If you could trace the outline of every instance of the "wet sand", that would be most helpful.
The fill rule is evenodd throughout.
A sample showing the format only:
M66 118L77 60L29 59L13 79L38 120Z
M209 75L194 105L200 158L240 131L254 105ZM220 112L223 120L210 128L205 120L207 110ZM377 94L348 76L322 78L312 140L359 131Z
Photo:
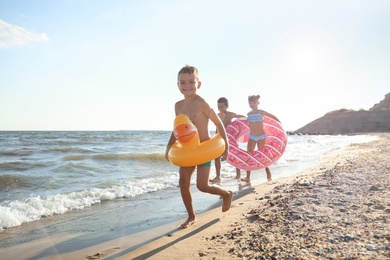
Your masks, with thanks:
M226 214L220 214L218 208L199 217L201 221L194 227L160 239L122 256L120 259L144 259L149 257L153 259L264 259L287 259L390 259L390 134L381 134L381 139L370 143L352 145L327 157L327 162L319 167L306 172L302 175L258 186L253 193L233 202L233 208Z
M223 214L220 206L198 215L197 223L186 229L177 228L184 220L153 228L143 232L102 241L97 238L85 248L81 246L77 249L66 246L66 241L80 239L80 245L84 243L83 238L75 234L64 235L60 233L19 245L0 249L0 258L15 259L234 259L287 259L390 259L390 134L378 134L379 140L368 143L353 145L325 156L326 162L319 167L307 171L298 176L278 180L262 184L235 196L230 210ZM60 252L46 251L48 245L62 245Z

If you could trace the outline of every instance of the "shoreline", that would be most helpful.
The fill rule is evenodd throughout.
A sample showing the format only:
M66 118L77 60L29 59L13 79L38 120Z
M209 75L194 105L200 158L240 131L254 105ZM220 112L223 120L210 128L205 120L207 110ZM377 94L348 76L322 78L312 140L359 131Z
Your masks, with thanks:
M223 214L219 206L197 215L197 222L188 229L179 229L182 220L149 229L140 233L102 240L97 237L83 237L81 232L70 234L59 233L11 247L0 248L0 254L11 259L145 259L149 257L157 259L196 259L248 259L262 256L266 258L273 256L284 258L290 255L294 258L307 259L339 258L357 255L359 259L385 259L390 257L390 227L383 222L390 214L389 194L390 166L387 161L390 154L390 134L372 134L381 138L376 141L349 146L336 151L326 156L321 166L305 171L299 175L276 180L241 191L241 197L235 196L230 210ZM83 239L90 239L89 246L74 248L74 241L80 240L80 245L87 245ZM353 191L360 190L365 192L354 195ZM317 230L321 224L325 225L323 229ZM337 255L347 250L346 255ZM363 176L372 176L370 180ZM365 198L366 194L373 194Z
M178 256L182 259L256 259L262 256L266 259L274 257L283 259L289 257L301 259L388 259L390 255L390 227L386 221L390 213L390 188L390 163L388 159L390 152L390 134L380 134L377 141L352 145L332 153L325 158L325 162L319 167L308 170L298 176L290 177L271 183L260 184L253 193L234 201L230 211L223 215L216 208L199 216L200 222L190 230L182 230L171 236L166 236L126 254L117 254L106 259L145 259L149 257L156 259L174 259ZM215 223L208 228L203 227L211 222Z

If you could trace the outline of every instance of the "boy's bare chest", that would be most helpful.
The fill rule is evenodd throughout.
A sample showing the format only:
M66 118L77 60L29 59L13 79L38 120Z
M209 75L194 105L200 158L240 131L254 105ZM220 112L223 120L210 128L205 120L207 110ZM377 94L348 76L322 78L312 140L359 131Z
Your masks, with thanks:
M187 103L183 102L178 108L178 111L176 111L180 114L185 114L189 116L191 119L191 117L195 117L195 116L200 113L198 104L194 102L195 103Z

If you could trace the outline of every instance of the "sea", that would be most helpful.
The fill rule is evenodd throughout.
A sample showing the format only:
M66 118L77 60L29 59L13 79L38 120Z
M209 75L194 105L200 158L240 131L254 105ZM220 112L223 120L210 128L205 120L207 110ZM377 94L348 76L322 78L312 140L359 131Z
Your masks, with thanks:
M0 233L12 229L25 225L34 225L44 220L56 219L76 221L81 216L89 216L88 224L98 229L112 228L112 223L105 226L104 221L94 222L94 216L102 218L109 216L108 211L119 210L126 211L127 215L115 222L123 222L122 229L130 229L136 232L154 225L187 218L186 212L180 196L178 167L171 164L164 157L166 145L170 137L171 131L0 131ZM300 174L306 169L318 166L326 154L354 143L360 143L376 140L374 135L289 135L287 147L282 157L270 167L274 180ZM197 213L201 213L220 203L221 199L216 196L199 192L196 188L196 178L194 173L191 188ZM236 192L245 189L245 185L236 179L236 168L222 161L221 186ZM252 171L251 187L266 182L265 170ZM212 163L210 178L215 177L215 169ZM242 178L247 173L242 170Z

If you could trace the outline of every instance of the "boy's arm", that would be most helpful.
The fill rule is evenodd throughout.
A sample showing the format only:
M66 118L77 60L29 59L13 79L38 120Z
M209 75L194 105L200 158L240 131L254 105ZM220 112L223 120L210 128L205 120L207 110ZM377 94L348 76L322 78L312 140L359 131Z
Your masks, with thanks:
M221 113L219 113L217 114L220 119L222 120L221 117ZM215 132L217 135L218 131L218 128L216 128Z
M171 147L176 141L176 137L174 136L174 132L172 131L170 138L166 147L165 156L166 160L170 161L169 160L168 157L168 153ZM178 110L179 102L178 102L176 103L175 104L175 116L179 115L178 114Z
M221 134L221 135L225 142L225 150L223 154L222 155L222 159L225 160L226 160L228 154L229 146L228 142L225 128L223 123L221 120L212 108L210 108L209 116L210 120L214 123L217 129L219 134Z
M170 161L169 160L168 157L168 153L171 147L176 141L176 137L174 136L174 132L172 131L170 138L166 147L165 156L166 160Z
M239 114L237 114L233 112L229 112L230 116L228 117L232 119L235 118L236 118L247 117Z
M246 117L246 116L238 114L236 114L234 113L235 116L233 117L237 118Z

